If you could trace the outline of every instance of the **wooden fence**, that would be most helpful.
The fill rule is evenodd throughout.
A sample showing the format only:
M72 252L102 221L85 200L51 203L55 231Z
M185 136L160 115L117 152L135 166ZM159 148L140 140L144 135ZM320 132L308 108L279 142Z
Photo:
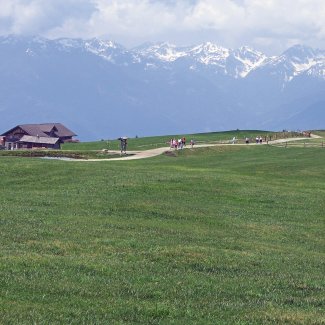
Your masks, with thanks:
M284 148L291 147L296 147L303 148L301 147L308 148L313 147L324 148L325 146L325 145L324 141L320 142L309 142L311 141L306 142L296 141L297 142L293 141L292 142L288 142L276 143L270 144L270 145L278 147L286 147Z

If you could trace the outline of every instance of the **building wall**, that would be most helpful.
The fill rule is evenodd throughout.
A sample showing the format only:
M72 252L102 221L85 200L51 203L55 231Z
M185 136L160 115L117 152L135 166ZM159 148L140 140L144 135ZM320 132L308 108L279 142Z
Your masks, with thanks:
M7 141L6 140L5 145L6 150L14 150L18 149L18 144L17 142Z
M59 143L52 145L53 144L49 144L31 143L19 143L19 149L60 149L60 145Z

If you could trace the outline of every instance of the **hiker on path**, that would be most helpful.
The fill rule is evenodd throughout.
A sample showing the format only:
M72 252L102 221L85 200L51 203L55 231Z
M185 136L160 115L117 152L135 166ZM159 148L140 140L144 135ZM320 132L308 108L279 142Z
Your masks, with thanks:
M123 153L126 154L127 142L127 137L121 137L117 139L120 140L120 144L121 156Z
M183 142L181 138L179 139L178 140L178 147L179 149L183 149Z
M174 138L172 141L172 145L175 150L177 150L178 146L177 140Z

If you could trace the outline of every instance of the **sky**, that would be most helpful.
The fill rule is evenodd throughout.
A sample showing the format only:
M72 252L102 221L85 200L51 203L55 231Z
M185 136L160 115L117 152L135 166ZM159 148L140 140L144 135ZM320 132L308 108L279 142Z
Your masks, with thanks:
M271 55L279 54L291 46L297 44L307 45L314 48L325 49L325 0L319 0L142 0L0 0L0 35L7 35L11 34L43 36L52 39L66 37L89 39L95 37L102 39L114 41L128 48L134 47L147 42L168 42L180 46L195 45L209 41L228 48L236 48L246 45Z

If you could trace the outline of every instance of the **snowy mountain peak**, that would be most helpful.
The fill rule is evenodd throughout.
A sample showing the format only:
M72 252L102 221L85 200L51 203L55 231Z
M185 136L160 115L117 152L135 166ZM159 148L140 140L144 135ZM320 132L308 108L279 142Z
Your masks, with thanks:
M298 76L306 73L310 75L316 75L321 76L323 75L321 66L325 61L325 52L320 50L315 50L309 47L301 45L295 45L285 51L282 55L269 58L264 61L263 67L267 68L283 78L284 80L284 84L291 81ZM313 73L308 71L313 68Z
M157 60L160 62L167 62L171 63L183 58L187 58L190 70L199 70L203 68L214 69L215 72L231 76L237 78L241 78L246 77L249 72L257 67L265 60L266 56L262 53L248 47L242 47L236 50L232 50L222 47L210 42L207 42L196 46L180 48L168 43L148 44L136 49L137 53L141 56L142 60L149 59Z
M219 46L215 44L210 42L205 42L207 43L204 43L194 47L192 50L192 52L197 54L202 53L200 54L214 53L218 53L218 54L222 53L226 55L230 54L229 53L229 50L225 48Z
M116 51L118 55L125 52L124 48L121 46L111 41L107 41L96 39L98 38L94 38L84 42L84 47L87 51L104 58L105 59L111 62L115 62L114 56Z
M233 58L239 62L239 64L237 63L238 68L237 68L236 72L237 72L234 76L237 78L242 77L240 78L245 78L251 71L259 67L267 58L264 54L260 52L246 46L240 48L239 49L233 50L231 54Z
M241 47L239 49L233 50L233 53L239 57L243 57L248 58L252 61L260 61L263 57L263 59L266 58L265 54L249 47L245 46Z
M94 39L86 40L85 43L84 42L86 48L91 49L95 49L100 53L108 50L109 49L123 49L123 47L117 44L112 41L107 40L109 41L101 40L96 38L92 38Z
M315 57L319 55L320 54L318 50L315 50L309 47L301 45L297 44L299 45L295 45L286 50L282 55L288 59L290 59L296 61L304 61L307 59Z
M136 52L143 57L152 58L160 60L166 62L173 62L182 57L186 56L188 54L183 50L179 48L178 48L174 45L167 42L162 42L164 43L149 44L148 46L144 46L140 48L136 49Z
M203 44L196 46L189 51L190 55L197 59L197 61L207 65L212 64L217 64L221 61L224 61L229 55L229 50L225 48L218 46L217 45L210 42L208 42Z

